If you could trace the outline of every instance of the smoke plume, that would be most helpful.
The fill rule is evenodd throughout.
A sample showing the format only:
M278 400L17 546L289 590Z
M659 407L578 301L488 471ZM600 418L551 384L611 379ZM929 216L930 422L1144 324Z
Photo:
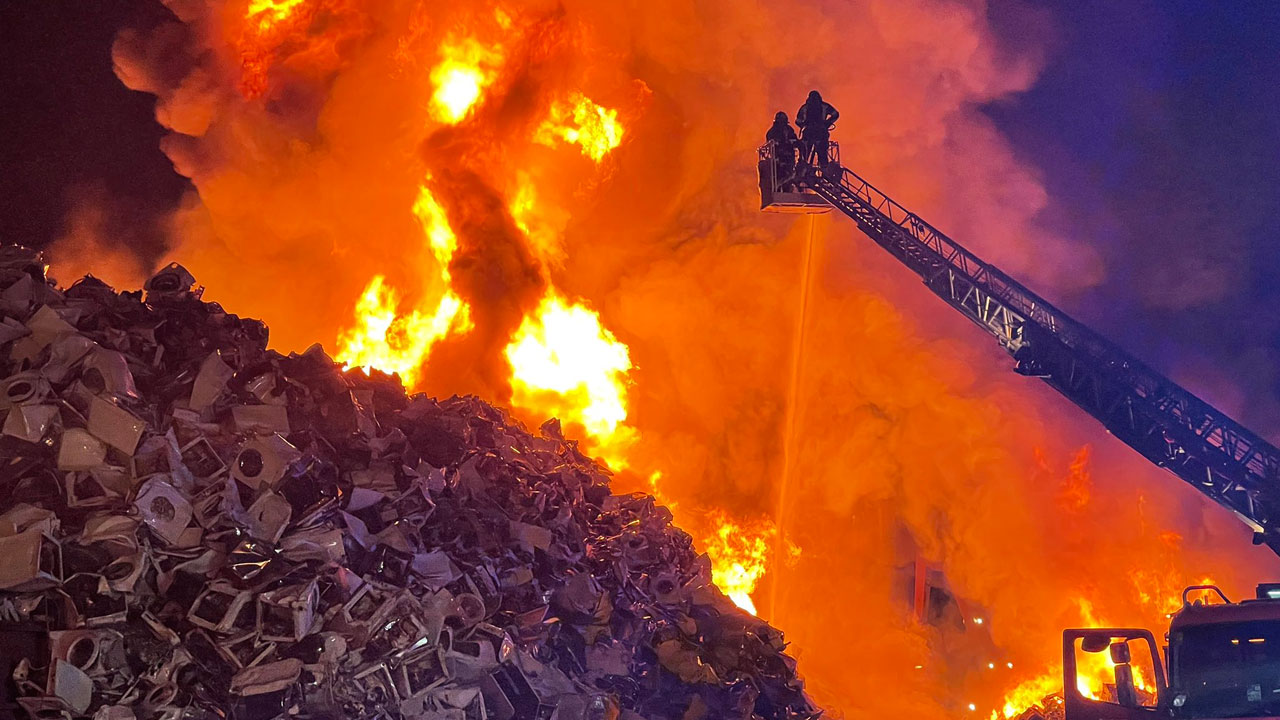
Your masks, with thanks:
M447 268L476 329L436 344L417 388L437 395L475 391L500 404L510 397L503 347L549 286L590 306L631 353L628 424L639 433L618 489L648 489L649 472L662 472L660 491L695 537L709 533L711 508L744 518L783 517L783 535L800 553L766 578L761 613L786 631L816 698L838 712L936 718L1000 710L1006 692L1054 668L1061 628L1092 620L1157 627L1181 585L1208 575L1238 592L1274 561L1253 548L1230 516L1138 459L1049 389L1008 372L1009 360L839 216L797 220L759 214L754 152L777 109L792 113L815 87L843 113L836 131L845 164L1051 300L1070 299L1103 279L1102 262L1087 242L1042 228L1050 200L1035 171L1021 163L979 108L1031 86L1043 60L1036 49L1003 45L979 0L552 2L467 3L334 0L167 0L176 20L149 33L123 32L113 55L122 82L157 96L157 119L171 130L162 148L197 190L170 220L173 253L230 311L266 320L276 349L295 350L339 337L370 278L381 275L413 305L442 271L411 208L424 186L445 210L458 242ZM539 135L544 121L579 96L616 112L625 133L599 162L564 136ZM479 101L456 124L439 120L433 71L452 52L470 51ZM958 601L948 622L922 623L912 616L910 587L918 557ZM794 352L809 235L816 251L801 352ZM521 192L536 198L525 215L512 209ZM785 477L787 507L776 508Z

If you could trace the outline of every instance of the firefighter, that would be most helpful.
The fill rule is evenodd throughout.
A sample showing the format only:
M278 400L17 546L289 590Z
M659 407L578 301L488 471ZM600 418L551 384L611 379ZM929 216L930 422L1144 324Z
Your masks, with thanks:
M829 143L829 134L839 116L838 111L831 105L825 102L817 90L812 90L807 99L796 114L797 122L801 129L801 142L803 150L803 161L807 164L813 164L814 155L817 155L817 164L824 167L828 163Z
M791 125L785 112L778 111L775 116L774 122L766 134L766 141L772 143L775 160L775 178L779 189L791 181L794 174L798 144L797 136Z

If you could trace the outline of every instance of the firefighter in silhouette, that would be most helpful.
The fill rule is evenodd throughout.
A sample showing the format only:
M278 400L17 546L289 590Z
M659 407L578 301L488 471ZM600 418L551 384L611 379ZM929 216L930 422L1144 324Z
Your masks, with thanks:
M790 183L794 175L798 145L797 136L784 112L778 111L775 116L774 122L766 134L766 141L773 144L773 150L775 158L775 179L779 190L783 190L785 186Z
M796 116L797 125L801 128L801 141L803 152L803 162L813 165L815 154L819 165L824 167L828 164L829 142L829 134L839 116L838 111L831 105L823 100L819 92L814 90L809 93L807 100L800 108Z

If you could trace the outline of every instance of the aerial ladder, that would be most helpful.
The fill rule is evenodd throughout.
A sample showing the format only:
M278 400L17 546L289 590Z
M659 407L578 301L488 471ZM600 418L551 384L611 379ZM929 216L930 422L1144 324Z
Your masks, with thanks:
M1280 450L1077 321L908 210L842 164L834 142L827 158L798 158L794 150L771 143L758 149L762 210L811 214L837 210L850 218L871 239L922 279L928 289L989 334L1012 356L1014 372L1039 378L1100 422L1113 435L1160 468L1164 468L1232 512L1253 530L1253 540L1280 554ZM1091 628L1063 631L1063 705L1066 720L1143 720L1147 718L1280 718L1280 682L1274 670L1280 659L1280 583L1262 583L1255 598L1232 604L1215 586L1196 586L1183 592L1184 609L1172 617L1163 662L1153 634L1141 628ZM1109 653L1117 684L1110 702L1083 696L1076 684L1077 653ZM1134 685L1134 648L1152 660L1156 697L1143 700ZM1221 603L1192 601L1191 592L1221 598Z
M857 174L841 165L836 143L824 162L800 163L793 177L778 178L777 148L771 143L758 150L763 211L819 214L835 209L852 219L867 236L921 278L927 288L990 335L1013 357L1015 373L1038 377L1103 424L1109 432L1157 466L1164 468L1233 512L1254 531L1254 544L1265 544L1280 555L1280 450L1221 412L1075 320L890 198Z

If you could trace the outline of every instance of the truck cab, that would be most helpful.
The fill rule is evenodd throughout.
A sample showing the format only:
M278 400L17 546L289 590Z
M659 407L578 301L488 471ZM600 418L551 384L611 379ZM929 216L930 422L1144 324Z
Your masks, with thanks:
M1173 616L1167 633L1164 664L1151 632L1129 628L1072 629L1064 631L1064 707L1066 720L1138 720L1145 717L1205 720L1221 718L1280 718L1280 583L1259 584L1256 598L1232 604L1217 586L1193 586L1183 591L1183 608ZM1115 681L1107 684L1106 697L1090 697L1081 670L1090 653L1106 653ZM1202 598L1192 602L1191 593L1201 593Z

